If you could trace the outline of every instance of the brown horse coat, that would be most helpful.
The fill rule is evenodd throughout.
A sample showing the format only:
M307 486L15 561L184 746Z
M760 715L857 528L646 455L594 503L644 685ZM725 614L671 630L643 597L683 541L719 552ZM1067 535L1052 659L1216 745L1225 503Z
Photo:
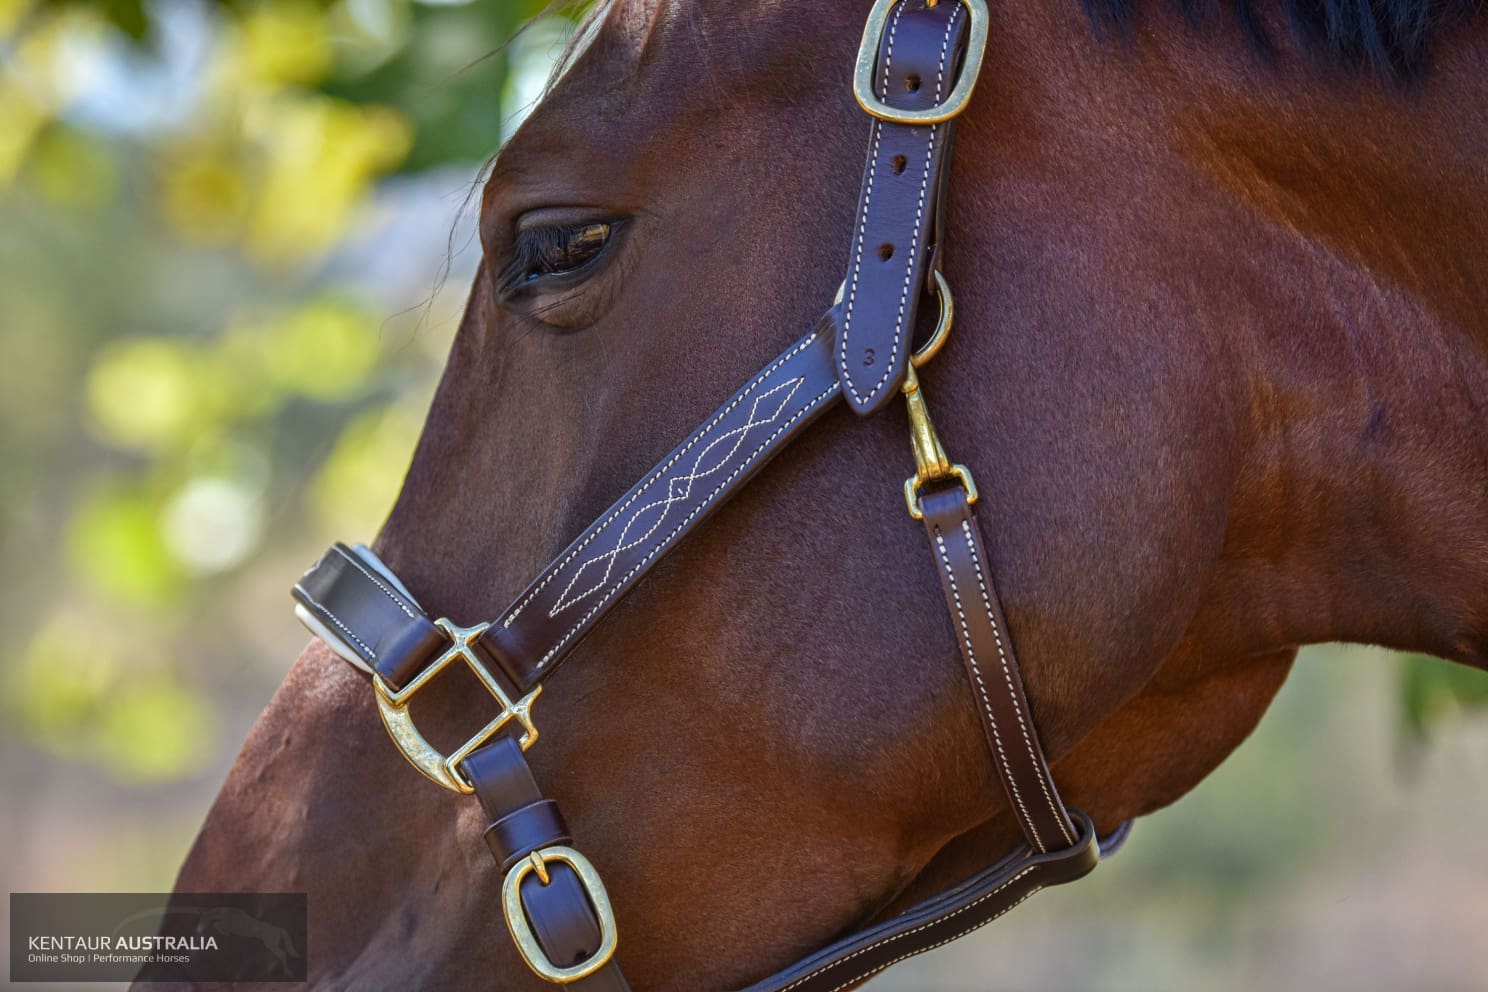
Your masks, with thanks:
M1313 66L1285 43L1269 67L1229 29L1197 35L1166 7L1145 10L1126 43L1102 48L1074 4L996 4L986 70L958 136L945 273L957 294L959 329L924 379L945 444L977 473L992 559L1040 729L1066 797L1106 827L1172 802L1213 769L1254 727L1303 643L1368 640L1488 667L1488 23L1460 22L1440 39L1431 73L1408 87ZM866 4L616 0L545 100L496 161L482 207L483 265L403 491L376 546L431 612L467 623L492 616L545 561L752 371L807 328L840 281L868 125L846 85ZM541 699L534 769L605 876L622 926L621 959L638 989L735 988L972 868L1016 835L988 761L930 562L896 492L911 463L897 412L861 422L839 407L688 543L584 644ZM306 650L253 732L181 873L181 889L308 890L312 983L351 988L537 988L505 940L479 812L421 780L384 738L366 681L316 643ZM521 225L572 223L601 215L626 221L584 279L502 300L494 284ZM469 726L455 685L434 690L421 726Z

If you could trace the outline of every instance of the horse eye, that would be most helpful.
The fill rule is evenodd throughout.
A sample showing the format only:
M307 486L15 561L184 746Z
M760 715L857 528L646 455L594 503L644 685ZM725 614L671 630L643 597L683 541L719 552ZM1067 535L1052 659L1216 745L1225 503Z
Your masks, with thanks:
M518 237L517 256L522 262L522 282L529 282L549 276L566 274L578 270L599 256L608 244L612 231L612 223L590 223L576 226L538 228L523 232Z

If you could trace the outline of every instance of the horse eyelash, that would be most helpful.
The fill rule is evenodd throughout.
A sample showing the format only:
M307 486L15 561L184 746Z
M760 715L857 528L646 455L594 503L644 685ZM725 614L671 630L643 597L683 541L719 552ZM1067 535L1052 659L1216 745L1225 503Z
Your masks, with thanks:
M549 253L562 248L566 239L579 229L590 226L590 224L568 226L538 227L520 232L516 237L511 258L501 270L497 278L498 289L504 296L517 291L530 280L535 269ZM610 227L609 237L613 238L617 223L607 222Z
M538 228L522 232L516 237L511 258L498 274L498 286L503 293L511 292L525 283L533 269L541 260L544 253L560 246L564 233L562 229L552 228Z

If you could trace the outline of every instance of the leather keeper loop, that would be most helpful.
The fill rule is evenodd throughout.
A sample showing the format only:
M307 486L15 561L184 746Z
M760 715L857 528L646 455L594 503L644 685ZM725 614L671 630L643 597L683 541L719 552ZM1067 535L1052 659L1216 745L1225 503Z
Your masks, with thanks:
M387 643L378 645L378 656L374 666L378 674L395 690L401 689L450 644L444 634L426 618L420 616L408 619L407 623L390 637Z
M536 850L555 845L570 845L572 838L556 802L550 799L543 799L523 807L492 823L485 832L484 837L504 876L515 864Z

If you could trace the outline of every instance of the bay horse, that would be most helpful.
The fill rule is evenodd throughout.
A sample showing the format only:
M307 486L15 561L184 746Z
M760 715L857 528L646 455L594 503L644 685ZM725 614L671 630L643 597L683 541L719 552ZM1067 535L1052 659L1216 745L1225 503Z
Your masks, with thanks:
M1279 689L1301 644L1361 641L1488 666L1488 26L1433 3L1242 3L1253 44L1227 21L1197 30L1189 4L1087 18L1062 1L996 5L979 95L961 120L945 232L959 329L926 375L945 442L980 471L979 513L1042 742L1065 796L1104 830L1175 801L1242 743ZM614 0L597 8L544 99L495 160L481 207L482 263L407 478L374 549L431 611L468 622L488 616L751 371L805 331L840 283L868 126L847 85L867 3ZM867 921L887 918L1015 844L1020 830L993 774L922 539L892 491L908 465L897 417L856 418L839 406L685 543L586 640L543 697L543 740L529 760L604 875L622 926L625 970L638 989L738 989ZM366 679L311 642L252 731L179 874L179 890L308 891L310 983L322 988L541 989L499 931L500 877L482 845L480 810L424 783L386 741ZM460 725L469 685L432 686L422 724ZM1333 50L1377 65L1372 75L1317 55Z

